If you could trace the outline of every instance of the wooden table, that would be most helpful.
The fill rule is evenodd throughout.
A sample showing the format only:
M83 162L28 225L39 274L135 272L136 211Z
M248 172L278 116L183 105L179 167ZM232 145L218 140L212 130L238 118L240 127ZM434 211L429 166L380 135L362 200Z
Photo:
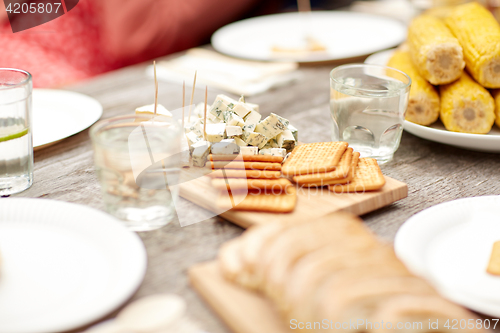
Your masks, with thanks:
M415 213L439 203L465 197L488 195L500 195L500 155L472 152L423 140L405 132L400 147L391 163L383 166L384 173L409 185L409 198L362 217L370 227L384 239L393 240L399 226ZM219 218L212 219L182 228L175 220L169 225L155 231L139 233L148 251L148 268L144 281L132 300L156 293L176 293L187 299L190 317L208 332L213 333L229 332L224 325L189 286L186 273L188 268L196 263L214 259L221 244L241 234L242 229ZM30 189L15 196L55 199L86 205L99 209L103 208L99 185L93 167L92 147L87 130L52 146L35 153L35 181ZM299 139L304 142L325 141L330 140L329 97L329 66L300 68L303 77L298 83L246 99L247 101L260 104L261 112L265 115L275 112L289 119L299 130ZM104 107L103 119L131 113L137 106L153 103L153 81L145 73L146 64L142 64L110 73L65 89L83 93L96 98ZM169 109L181 107L181 85L160 82L159 102ZM195 102L202 102L204 98L204 87L199 86L196 91ZM209 89L209 102L221 91Z

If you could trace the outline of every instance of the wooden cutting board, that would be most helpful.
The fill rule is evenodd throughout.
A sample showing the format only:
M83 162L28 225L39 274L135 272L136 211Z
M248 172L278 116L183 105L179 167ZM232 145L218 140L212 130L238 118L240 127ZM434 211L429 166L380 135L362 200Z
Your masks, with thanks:
M406 184L386 176L386 184L381 190L372 192L339 194L332 192L325 188L311 188L310 190L304 189L298 189L298 200L296 208L292 213L280 214L235 211L231 210L223 213L218 212L214 209L215 205L215 200L218 196L218 192L210 186L211 179L207 176L201 176L197 178L193 177L187 182L181 183L179 187L180 196L206 209L219 213L219 216L232 222L244 228L257 224L261 224L273 221L280 221L284 220L288 221L318 218L339 211L346 211L358 215L362 215L391 204L406 197L408 193L408 188ZM187 172L196 172L200 173L200 169L192 168Z
M291 333L297 331L288 328L269 300L257 293L249 291L230 282L224 279L219 270L218 263L215 261L194 265L189 271L189 277L192 285L230 328L234 333Z

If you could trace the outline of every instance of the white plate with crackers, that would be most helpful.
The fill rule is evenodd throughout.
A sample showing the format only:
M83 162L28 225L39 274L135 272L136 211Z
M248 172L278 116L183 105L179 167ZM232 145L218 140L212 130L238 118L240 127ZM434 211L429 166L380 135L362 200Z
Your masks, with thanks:
M420 212L405 222L396 235L395 244L396 253L411 271L428 279L446 297L473 310L497 317L500 317L500 295L492 291L500 289L500 242L494 247L495 242L500 241L500 217L497 210L500 205L500 196L485 196L457 200L440 204Z
M128 229L117 219L100 211L83 206L59 201L43 199L7 198L0 201L0 332L57 332L73 330L96 321L117 308L133 295L142 281L146 270L146 251L139 237Z
M404 130L418 137L432 141L457 147L469 150L494 153L500 153L500 128L495 124L488 134L472 134L447 131L440 120L439 120L430 126L419 125L408 121L404 121ZM377 52L366 58L365 63L371 64L386 65L395 50L387 50L385 51Z

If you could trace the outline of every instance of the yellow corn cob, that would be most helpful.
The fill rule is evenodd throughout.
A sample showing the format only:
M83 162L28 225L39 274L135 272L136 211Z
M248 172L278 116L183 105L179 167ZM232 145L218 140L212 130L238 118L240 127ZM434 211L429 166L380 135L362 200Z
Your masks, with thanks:
M446 24L459 41L463 49L465 59L468 71L475 79L479 83L485 87L490 88L500 88L500 26L491 13L485 8L477 3L473 2L455 7L445 19Z
M485 134L491 130L495 119L493 98L487 90L476 82L465 72L464 72L460 79L450 84L446 85L440 86L441 100L441 106L440 117L447 130L451 131L468 133Z
M437 85L449 83L459 78L465 66L462 48L457 40L443 22L439 19L433 16L427 15L421 15L414 19L409 26L408 35L408 43L412 60L421 75L432 84Z
M492 91L492 94L494 98L495 102L495 121L498 127L500 127L500 89L496 89Z
M408 106L405 117L408 120L415 123L423 125L429 125L435 122L439 116L440 105L439 96L435 88L422 77L414 66L411 61L409 51L397 50L391 58L387 65L405 72L412 80L411 88L409 98Z

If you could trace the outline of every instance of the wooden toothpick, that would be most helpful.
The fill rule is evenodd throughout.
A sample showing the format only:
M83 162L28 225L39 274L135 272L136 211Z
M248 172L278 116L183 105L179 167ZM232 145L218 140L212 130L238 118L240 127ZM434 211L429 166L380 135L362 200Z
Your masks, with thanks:
M195 71L194 80L193 84L191 97L190 101L188 117L188 121L190 122L191 110L192 104L193 104L195 88L196 83L197 71Z
M208 87L206 86L205 96L204 107L204 139L206 142L206 123L207 107L207 97Z
M158 84L156 72L156 61L154 61L154 73L155 91L154 109L154 114L156 117L157 112L158 90Z
M311 7L310 0L297 0L298 7L298 11L301 12L311 12Z

